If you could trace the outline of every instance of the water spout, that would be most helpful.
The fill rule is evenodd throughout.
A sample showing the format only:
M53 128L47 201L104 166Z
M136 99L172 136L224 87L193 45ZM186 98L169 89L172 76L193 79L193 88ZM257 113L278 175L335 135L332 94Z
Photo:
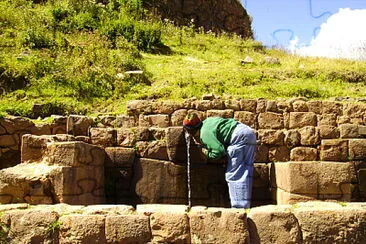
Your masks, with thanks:
M190 166L190 146L191 138L190 134L186 131L185 132L185 136L187 148L187 179L188 197L188 206L190 209L192 205L191 198L191 183Z

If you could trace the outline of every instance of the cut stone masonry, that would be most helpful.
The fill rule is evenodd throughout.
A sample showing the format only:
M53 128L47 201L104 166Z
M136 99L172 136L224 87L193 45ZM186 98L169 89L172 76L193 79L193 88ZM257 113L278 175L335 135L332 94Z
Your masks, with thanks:
M39 126L23 118L11 117L0 120L0 160L4 179L1 183L4 190L0 194L3 203L19 202L38 203L113 203L134 205L145 203L187 204L186 170L187 154L186 144L181 123L187 112L196 111L202 119L212 116L232 117L256 129L258 141L256 157L253 195L254 206L277 203L282 204L313 200L366 201L366 189L366 104L358 102L310 101L299 99L280 101L242 99L238 100L230 99L223 100L208 96L207 100L187 100L181 103L153 101L130 101L127 105L127 115L115 116L104 116L96 118L73 115L66 117L56 117L53 123ZM223 165L208 161L200 153L199 148L192 146L191 151L192 201L194 205L228 207L229 203ZM34 171L29 179L15 174L12 166L26 171L31 168L37 168L37 162L47 175ZM12 182L18 181L22 178L23 190L11 196Z

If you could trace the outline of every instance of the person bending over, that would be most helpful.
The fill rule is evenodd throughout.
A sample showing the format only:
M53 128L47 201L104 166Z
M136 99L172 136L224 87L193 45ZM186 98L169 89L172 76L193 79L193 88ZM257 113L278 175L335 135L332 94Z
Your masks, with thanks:
M205 149L207 158L217 160L227 157L227 164L225 174L225 178L228 185L230 200L232 208L250 208L251 202L252 189L253 165L256 148L256 134L252 128L231 118L210 117L202 121L196 113L190 113L183 119L183 126L193 139L196 144L201 146Z

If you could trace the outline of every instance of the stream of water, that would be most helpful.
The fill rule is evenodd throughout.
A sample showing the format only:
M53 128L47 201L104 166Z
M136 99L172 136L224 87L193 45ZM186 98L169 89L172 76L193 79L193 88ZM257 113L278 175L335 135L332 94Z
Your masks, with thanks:
M190 166L190 144L191 138L188 132L185 132L185 136L187 148L187 179L188 197L188 206L190 209L192 205L191 198L191 183Z

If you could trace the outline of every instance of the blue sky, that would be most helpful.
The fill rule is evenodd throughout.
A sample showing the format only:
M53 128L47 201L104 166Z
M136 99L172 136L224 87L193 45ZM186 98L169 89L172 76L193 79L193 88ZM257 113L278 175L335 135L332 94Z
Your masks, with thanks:
M329 17L339 12L339 8L362 9L366 9L366 0L240 0L253 20L252 27L255 34L255 39L268 46L274 46L287 47L291 39L297 38L299 43L309 46L313 38L317 37L321 30L321 25L327 21ZM362 23L364 26L366 23Z

